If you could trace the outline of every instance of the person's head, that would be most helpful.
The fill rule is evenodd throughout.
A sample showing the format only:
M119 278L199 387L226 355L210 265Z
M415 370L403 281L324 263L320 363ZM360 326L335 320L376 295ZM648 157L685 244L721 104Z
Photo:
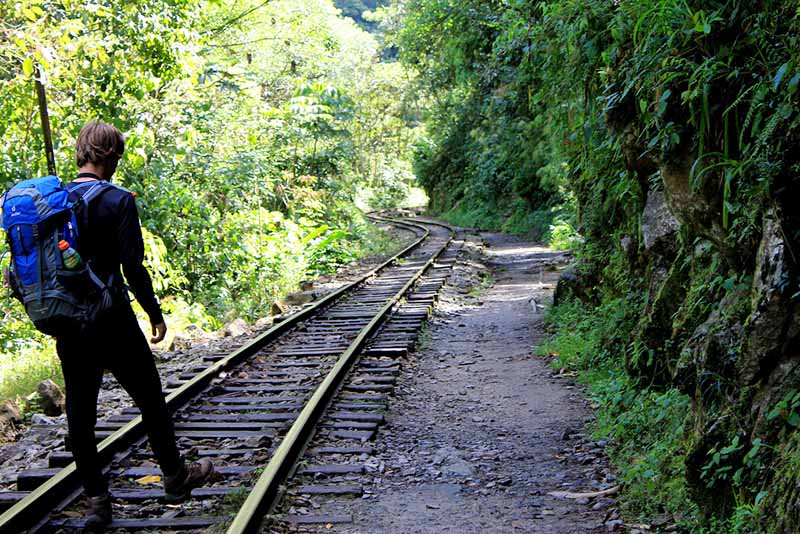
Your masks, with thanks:
M106 180L110 180L124 151L124 138L120 131L112 125L97 121L89 121L81 130L76 141L76 165L81 169L92 167L99 176Z

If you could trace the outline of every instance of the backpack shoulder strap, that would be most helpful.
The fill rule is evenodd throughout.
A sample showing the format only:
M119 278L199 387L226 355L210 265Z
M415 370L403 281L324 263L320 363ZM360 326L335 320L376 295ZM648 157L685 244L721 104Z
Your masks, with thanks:
M85 192L80 195L80 199L88 206L94 199L98 198L105 192L109 189L104 184L104 182L99 181L95 183L88 182L92 185L87 188Z
M89 206L92 201L97 199L104 193L112 189L106 181L90 181L76 184L69 188L70 192L76 194L77 198L73 205L73 216L76 224L76 228L89 228Z
M129 190L106 181L94 181L82 182L71 187L70 190L79 193L80 199L88 205L93 200L97 198L107 191L114 189L121 191L125 193L132 194ZM80 194L79 190L87 189L84 193Z

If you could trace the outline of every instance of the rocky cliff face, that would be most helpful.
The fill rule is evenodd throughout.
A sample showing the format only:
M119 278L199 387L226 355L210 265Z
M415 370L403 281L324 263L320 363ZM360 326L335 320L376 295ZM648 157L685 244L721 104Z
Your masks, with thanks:
M720 206L707 196L688 187L687 170L662 169L663 185L670 210L679 221L685 237L704 246L705 252L691 256L690 263L697 262L703 254L719 258L717 273L733 281L723 287L719 299L709 307L706 314L669 331L662 329L663 337L643 340L646 345L665 341L672 350L665 354L664 366L672 370L669 383L689 394L694 400L693 448L687 455L688 479L699 503L710 512L722 513L731 505L732 493L728 477L715 479L703 470L715 452L725 448L737 438L741 448L729 459L732 469L744 463L744 454L756 443L780 443L784 425L768 415L786 395L800 390L800 370L796 347L800 330L796 311L798 267L790 252L793 246L787 239L781 210L774 208L763 213L761 239L757 251L738 250L732 246L726 232L718 222L722 220ZM683 288L698 283L692 277L714 274L708 271L690 271L675 275L681 280L664 280L662 290L672 283L670 294L683 302L670 301L660 306L680 316L681 309L694 304ZM657 208L648 201L642 220L656 218ZM661 261L677 263L682 260L679 254L675 257L665 256ZM658 298L648 298L648 306L660 307Z
M643 294L643 304L625 356L626 371L649 387L676 388L692 397L692 419L687 426L686 477L694 498L704 512L723 517L734 505L733 473L752 477L752 495L772 485L783 490L765 492L759 499L760 505L782 510L782 516L765 515L765 530L784 532L800 527L800 467L790 457L800 452L800 441L793 432L800 423L800 316L797 309L798 291L797 236L790 232L795 215L779 204L762 211L758 246L750 249L740 243L733 243L722 223L721 197L718 188L693 188L689 183L690 171L687 157L680 163L661 166L659 183L644 194L637 235L623 237L616 252L628 260L630 291ZM583 265L566 272L556 295L577 297L589 303L599 281L596 274L600 268ZM708 467L717 452L730 448L713 470Z

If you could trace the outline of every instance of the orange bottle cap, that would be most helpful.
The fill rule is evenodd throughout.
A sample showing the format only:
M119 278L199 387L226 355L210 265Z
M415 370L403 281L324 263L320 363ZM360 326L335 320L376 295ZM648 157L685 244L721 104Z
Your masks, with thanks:
M65 240L60 240L58 244L58 246L59 250L63 252L63 251L67 250L70 246L68 242Z

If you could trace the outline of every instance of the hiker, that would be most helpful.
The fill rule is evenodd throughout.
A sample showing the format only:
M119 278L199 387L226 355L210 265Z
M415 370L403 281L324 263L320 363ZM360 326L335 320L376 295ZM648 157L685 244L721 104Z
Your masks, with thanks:
M101 529L111 522L111 500L98 456L94 430L97 414L97 399L104 371L110 371L140 409L152 449L162 471L167 501L178 502L188 497L192 489L205 483L213 472L212 463L206 459L193 463L185 463L177 447L173 423L164 400L161 383L152 352L132 310L121 273L153 325L151 344L164 340L167 330L147 269L143 266L144 246L134 194L109 183L124 151L124 137L113 125L92 121L84 126L76 140L76 160L79 171L76 179L67 185L70 195L78 195L93 185L103 184L101 192L88 206L86 216L78 220L79 254L100 280L110 280L112 305L110 309L81 331L56 337L57 352L61 362L66 389L66 409L72 452L89 502L86 529Z

